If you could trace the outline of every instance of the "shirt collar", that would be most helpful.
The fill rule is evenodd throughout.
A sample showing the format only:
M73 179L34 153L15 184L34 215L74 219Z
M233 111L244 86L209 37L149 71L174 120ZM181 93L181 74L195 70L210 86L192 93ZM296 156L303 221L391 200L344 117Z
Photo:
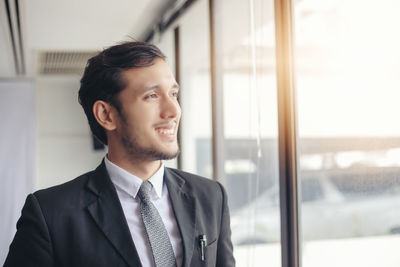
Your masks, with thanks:
M135 198L141 185L143 180L120 167L110 161L107 156L104 157L105 165L111 180L115 186L127 193ZM161 198L162 194L163 185L164 171L165 167L163 161L161 166L153 176L149 178L149 182L153 185L154 190L156 194L156 199Z

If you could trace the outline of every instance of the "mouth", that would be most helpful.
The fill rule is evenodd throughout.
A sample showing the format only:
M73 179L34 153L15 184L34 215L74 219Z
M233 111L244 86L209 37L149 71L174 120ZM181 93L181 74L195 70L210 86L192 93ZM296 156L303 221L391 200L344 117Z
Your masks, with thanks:
M176 126L177 126L176 122L171 122L173 123L170 123L159 125L155 127L155 130L159 135L172 138L175 137L176 133Z

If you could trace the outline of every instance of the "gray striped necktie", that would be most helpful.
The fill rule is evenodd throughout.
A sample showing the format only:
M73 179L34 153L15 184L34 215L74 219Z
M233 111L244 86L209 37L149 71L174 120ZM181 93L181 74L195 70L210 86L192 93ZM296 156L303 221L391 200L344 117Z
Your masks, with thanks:
M138 195L141 200L140 206L141 214L144 224L145 228L152 251L154 260L156 267L176 267L176 263L174 254L173 249L166 230L161 218L157 210L153 204L150 199L152 185L149 181L144 181L141 186L138 192Z

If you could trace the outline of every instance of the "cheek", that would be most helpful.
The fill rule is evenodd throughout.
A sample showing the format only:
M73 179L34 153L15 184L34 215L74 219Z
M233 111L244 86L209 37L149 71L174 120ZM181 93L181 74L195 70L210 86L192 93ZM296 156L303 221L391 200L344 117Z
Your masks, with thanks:
M139 130L144 131L149 129L153 127L154 124L160 123L160 110L159 106L155 105L133 105L127 117L128 123L131 127ZM179 109L179 114L180 112L180 107Z
M158 122L156 112L144 109L140 109L142 110L136 110L132 115L130 123L133 128L140 129L141 131L145 131L153 127L151 126Z
M132 122L132 126L135 128L142 130L149 128L150 123L149 122L149 118L145 115L147 114L142 114L142 115L135 118Z

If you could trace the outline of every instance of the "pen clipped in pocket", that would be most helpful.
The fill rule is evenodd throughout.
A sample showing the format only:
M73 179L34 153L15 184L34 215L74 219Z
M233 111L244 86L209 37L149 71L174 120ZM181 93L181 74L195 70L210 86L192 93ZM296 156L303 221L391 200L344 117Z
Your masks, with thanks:
M212 240L211 241L207 240L207 236L204 234L202 234L198 236L198 243L199 247L200 257L201 262L204 262L215 261L216 253L216 249L215 247L217 239L216 238Z

